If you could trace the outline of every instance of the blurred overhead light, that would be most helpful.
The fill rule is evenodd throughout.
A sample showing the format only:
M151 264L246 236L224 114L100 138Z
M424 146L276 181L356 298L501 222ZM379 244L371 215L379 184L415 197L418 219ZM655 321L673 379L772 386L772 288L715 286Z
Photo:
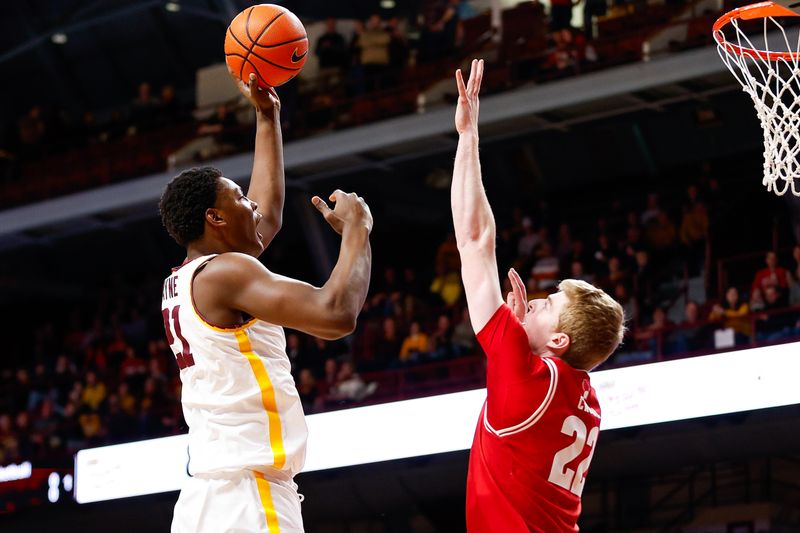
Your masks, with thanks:
M170 12L176 12L180 11L181 8L179 3L175 2L167 2L165 5L165 9Z
M381 0L380 5L381 8L386 9L393 9L396 5L396 4L395 0Z
M64 44L68 41L68 38L66 34L61 32L57 32L57 33L52 34L51 39L52 42L59 45Z

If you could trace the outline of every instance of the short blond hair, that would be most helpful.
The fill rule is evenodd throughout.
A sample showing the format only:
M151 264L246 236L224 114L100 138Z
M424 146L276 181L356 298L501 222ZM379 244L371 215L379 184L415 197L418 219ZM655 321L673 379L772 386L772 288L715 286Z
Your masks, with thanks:
M570 339L570 346L561 358L576 369L590 370L600 364L608 358L622 341L625 331L625 318L622 306L602 290L582 280L568 279L560 282L558 288L566 294L568 301L559 317L557 331L567 334Z

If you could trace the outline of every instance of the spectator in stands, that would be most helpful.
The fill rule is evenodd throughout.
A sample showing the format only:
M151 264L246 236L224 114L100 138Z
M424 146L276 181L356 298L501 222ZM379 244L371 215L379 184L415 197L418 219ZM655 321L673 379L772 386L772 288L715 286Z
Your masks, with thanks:
M666 352L665 345L665 334L674 325L668 320L666 312L662 307L656 307L653 312L651 323L634 331L634 336L635 342L638 349L648 354L649 358L655 355L662 355Z
M87 406L93 411L97 411L105 399L107 390L104 383L97 380L97 375L91 371L86 374L86 382L83 388L82 398L81 399L83 404Z
M531 257L536 249L542 242L542 234L535 229L531 217L524 217L521 221L521 234L519 237L517 247L517 253L520 257L525 258Z
M17 128L20 147L20 154L24 157L29 157L38 155L46 136L47 130L42 114L42 108L35 104L26 115L19 119Z
M336 24L336 19L329 17L326 21L326 32L318 38L315 49L315 54L318 59L320 69L319 74L325 88L339 83L343 71L350 66L350 49L343 35L337 31Z
M134 348L129 347L126 352L125 358L120 367L120 379L128 383L132 390L139 391L144 380L147 369L144 361L138 357Z
M119 384L116 395L118 399L121 410L131 417L135 415L137 407L137 400L130 391L129 385L124 381Z
M309 368L304 368L299 371L297 387L303 408L306 414L314 412L317 406L318 386L315 378Z
M329 394L329 399L335 401L351 403L361 401L375 392L377 385L376 383L366 383L355 370L352 362L348 361L344 361L340 367L336 382Z
M583 13L584 21L584 34L587 40L591 41L594 37L594 17L602 17L606 15L608 8L608 4L607 0L585 0Z
M51 400L47 399L41 403L38 414L31 425L32 432L30 436L32 443L36 449L36 456L43 458L53 455L56 451L60 444L57 433L58 427L58 420Z
M306 363L303 359L300 336L296 333L289 333L286 337L286 352L291 364L292 370L292 374L296 376L300 369Z
M37 409L42 402L49 396L49 390L48 386L49 378L46 371L45 365L42 363L37 363L34 368L33 376L31 380L29 389L27 407L29 411L33 411Z
M685 306L684 311L684 320L679 324L679 328L670 335L670 340L673 347L670 353L687 353L696 352L712 348L710 328L700 320L700 309L698 304L693 301L688 301Z
M789 302L791 306L800 305L800 244L794 246L793 251L793 259L795 263L793 268L790 273L789 280L791 284L789 291Z
M765 305L762 289L755 288L751 289L749 302L749 306L750 312L762 311L764 309Z
M159 108L159 100L152 95L150 83L143 82L139 84L136 97L131 104L131 122L136 131L146 131L154 126Z
M570 266L570 273L568 277L574 279L582 280L593 285L594 281L594 276L586 272L584 266L582 262L578 260L573 260Z
M389 54L389 66L386 77L388 86L396 86L401 82L403 72L408 64L410 50L405 31L398 17L392 17L387 21L386 30L390 36L390 40L388 48Z
M665 211L659 210L655 217L650 218L646 224L644 224L645 239L653 255L654 261L660 262L669 258L676 243L676 239L677 233L674 225Z
M767 251L765 258L766 267L760 270L756 273L751 286L751 290L759 289L764 292L767 287L773 286L782 291L787 291L789 283L789 276L787 270L779 266L777 260L777 254L773 251Z
M91 111L85 111L82 116L80 123L76 127L76 135L78 138L76 141L78 146L88 146L96 144L100 140L99 138L101 130L97 122L95 114Z
M214 114L204 122L200 124L197 131L198 137L168 156L168 166L171 170L189 163L205 160L232 152L240 141L238 120L225 104L218 104Z
M638 323L639 317L638 307L636 299L637 298L631 297L627 284L621 281L618 281L612 285L613 293L611 289L607 292L614 295L614 299L618 301L622 306L625 313L626 320L633 324Z
M600 233L597 238L597 243L592 254L592 270L599 279L609 274L609 267L608 265L610 258L616 254L616 250L612 249L609 236L605 233Z
M375 356L372 363L375 370L386 368L394 361L396 360L401 350L402 341L398 334L396 320L392 317L385 317L382 322L382 333L377 342L374 351Z
M106 411L103 420L103 424L106 429L107 436L110 443L120 443L132 438L134 431L135 423L135 419L121 408L119 397L115 394L111 394L108 398Z
M451 357L453 354L452 336L453 332L450 317L446 314L440 314L437 320L436 330L429 336L428 350L429 356L433 359L442 359Z
M734 330L734 336L736 344L744 344L748 342L751 334L751 324L749 315L750 311L748 303L741 301L738 289L732 285L726 291L724 301L720 304L715 304L709 316L709 320L714 321L720 321L723 328L730 328Z
M551 0L550 23L551 30L557 34L562 30L571 28L572 10L573 5L571 0Z
M450 232L442 243L437 247L435 262L437 270L442 270L446 272L456 272L460 273L461 263L456 242L454 233Z
M566 265L569 268L571 268L571 264L576 261L581 263L586 273L594 273L592 268L593 264L592 258L585 248L584 241L582 238L576 237L571 241L571 249L568 255L562 259L562 264Z
M152 377L148 377L144 380L141 400L139 404L139 421L142 434L156 434L163 433L166 428L163 422L164 409L166 402L166 397L163 390L159 387L157 382Z
M392 37L383 27L379 14L373 14L367 20L365 25L357 30L355 46L359 51L359 62L364 75L365 90L371 92L384 88L385 82L385 77L389 64L389 46Z
M339 372L339 365L335 358L330 357L325 359L322 378L319 388L326 399L331 389L333 388L337 381Z
M0 413L0 464L6 464L13 461L16 455L17 442L12 429L11 417L6 413Z
M797 313L786 312L785 297L776 285L767 285L764 289L764 299L765 305L762 313L757 317L756 326L756 336L759 341L773 341L791 335L796 324L797 320Z
M430 292L439 297L442 303L449 307L452 306L460 300L462 295L462 287L460 275L457 271L446 271L441 267L437 267L437 275L433 280L430 287Z
M57 357L52 377L52 381L54 398L58 405L64 405L67 399L68 394L75 380L76 371L74 366L66 356L62 354Z
M422 331L419 322L415 321L410 324L409 333L403 341L399 354L399 360L401 365L418 362L423 356L427 355L427 351L429 343L428 335Z
M696 201L684 209L680 230L680 238L682 243L686 250L690 277L700 273L705 261L705 250L709 227L709 220L706 207L702 202Z
M563 223L559 225L559 227L556 245L555 252L560 261L564 262L565 258L569 257L572 253L573 243L569 224Z
M638 308L644 312L649 312L653 307L656 302L655 274L651 264L649 252L643 249L636 251L634 255L635 261L635 269L633 273L633 286L637 301Z
M34 452L32 444L30 440L30 417L27 411L21 411L15 415L15 423L14 434L16 438L16 449L18 458L24 458L31 457Z
M180 122L186 118L184 110L177 99L174 86L170 84L166 84L161 89L160 96L156 113L156 121L159 126L170 126Z
M453 348L455 356L463 356L472 355L477 353L477 340L470 321L468 308L464 306L461 312L461 316L460 320L453 329L452 340Z
M577 72L579 64L579 55L571 29L564 28L559 30L555 30L550 36L550 41L547 55L545 61L545 68L561 74L569 72L573 73ZM572 0L565 0L569 2Z
M552 247L548 241L544 240L539 247L536 253L536 259L531 270L531 276L536 280L537 288L544 291L550 291L555 289L558 282L559 268L559 261L552 251Z
M647 204L640 217L641 226L645 227L650 223L656 220L663 211L660 205L660 199L658 193L650 193L647 197ZM633 225L633 221L629 217L629 226Z
M607 264L607 274L597 280L599 286L605 291L610 294L613 288L619 283L627 284L631 281L630 276L627 271L623 270L623 266L619 257L615 255L608 257Z

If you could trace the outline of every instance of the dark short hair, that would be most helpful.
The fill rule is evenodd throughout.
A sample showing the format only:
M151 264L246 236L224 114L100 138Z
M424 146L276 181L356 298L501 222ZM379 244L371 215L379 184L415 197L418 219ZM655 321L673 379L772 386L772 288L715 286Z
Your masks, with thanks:
M216 204L217 191L222 174L218 169L211 167L200 167L184 171L170 181L161 197L159 204L159 209L163 224L170 236L181 246L185 246L203 236L205 226L205 212Z

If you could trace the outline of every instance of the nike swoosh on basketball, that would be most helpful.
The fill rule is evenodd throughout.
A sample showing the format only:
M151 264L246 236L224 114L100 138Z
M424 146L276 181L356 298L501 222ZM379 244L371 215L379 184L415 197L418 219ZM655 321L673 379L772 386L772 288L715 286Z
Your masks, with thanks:
M307 50L300 55L298 57L297 53L297 49L295 49L292 54L291 59L292 63L296 63L300 61L307 55L308 51L309 50Z

